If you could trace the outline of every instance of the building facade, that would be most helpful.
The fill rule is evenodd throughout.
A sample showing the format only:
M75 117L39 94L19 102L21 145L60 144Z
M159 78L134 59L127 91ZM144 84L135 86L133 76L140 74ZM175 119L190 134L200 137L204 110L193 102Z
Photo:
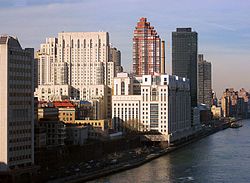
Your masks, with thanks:
M63 122L58 120L59 119L40 119L39 122L39 126L44 129L46 130L46 147L54 147L63 146L65 145L66 133L66 126Z
M238 96L236 95L238 95L236 91L235 92L233 88L227 88L223 93L221 100L221 105L222 109L223 117L236 117L237 115L237 100Z
M115 68L115 64L111 61L109 61L110 48L109 45L109 34L106 32L62 32L58 34L58 38L47 38L45 43L40 45L40 49L38 53L39 67L39 85L69 85L73 86L96 85L111 85L112 80L114 76Z
M109 58L109 36L107 32L62 32L58 34L58 44L57 63L66 63L68 68L66 73L68 82L67 83L63 83L64 81L59 82L58 84L62 83L67 84L74 86L83 85L96 85L107 84L108 80L107 72L108 68L105 69L107 63ZM109 76L112 77L112 75Z
M39 85L34 94L38 97L39 101L58 101L67 99L70 100L83 100L88 101L92 104L93 108L92 113L92 118L95 119L104 119L108 117L111 117L111 94L112 96L111 90L108 86L104 85L93 85L81 86L73 87L69 85Z
M123 72L123 67L121 65L121 53L119 49L118 51L118 49L114 47L110 47L110 56L109 61L113 63L114 63L115 67L114 65L115 73L115 77L117 73Z
M38 85L44 85L57 84L57 82L55 78L55 63L56 65L58 39L56 38L46 38L46 43L40 45L40 49L37 53L38 67Z
M138 22L136 28L135 26L133 41L133 72L135 76L139 76L152 74L161 72L161 40L159 36L153 26L150 25L150 22L147 22L147 18L140 18L139 22Z
M87 141L88 137L88 127L81 125L67 125L66 128L66 138L65 142L70 145L82 145Z
M128 94L133 86L128 82L122 81L119 77L114 79L114 82L124 82L125 88L125 92L122 92L123 89L122 84L114 86L114 90L122 90L114 94L112 98L112 119L114 128L118 131L127 131L131 129L141 131L157 131L167 136L169 142L174 141L187 135L190 133L191 123L191 112L189 80L175 76L163 75L143 75L140 85L141 87L141 95ZM126 79L125 75L123 80L129 80L129 75Z
M198 103L203 104L205 104L210 108L212 104L212 78L211 63L203 59L203 55L199 53L198 58Z
M0 161L1 163L0 170L5 170L30 166L34 164L34 85L33 78L34 80L34 50L29 48L23 49L22 48L17 38L9 36L0 36L0 61L1 65L0 78L1 91L0 112Z
M66 123L74 123L75 121L76 114L75 116L76 111L76 107L69 101L54 101L53 103L54 107L58 109L58 119L63 122Z
M197 60L198 38L198 34L195 32L190 28L178 28L175 30L177 31L172 33L172 74L175 75L182 77L188 78L190 80L190 84L191 100L192 107L196 107L197 105L197 94L198 90L197 85Z
M75 123L79 125L90 126L94 127L92 128L97 128L103 130L101 131L105 131L108 130L109 126L108 124L108 120L76 120Z
M249 118L250 116L250 104L249 100L250 96L248 92L243 88L238 91L236 91L232 88L231 88L224 90L221 100L221 104L223 116L224 117Z
M116 70L120 64L120 51L114 48L110 49L109 36L108 32L62 32L58 34L58 38L47 38L45 44L41 44L40 52L38 52L39 62L39 85L35 93L39 100L51 101L67 99L80 100L89 100L87 101L95 100L102 104L102 111L104 118L108 117L111 118L111 90Z
M211 111L214 119L220 119L218 118L222 117L222 108L214 105L211 107Z

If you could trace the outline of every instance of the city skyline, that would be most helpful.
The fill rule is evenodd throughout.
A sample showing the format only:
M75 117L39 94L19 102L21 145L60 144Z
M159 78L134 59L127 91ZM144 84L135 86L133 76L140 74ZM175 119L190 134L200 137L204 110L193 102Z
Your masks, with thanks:
M61 1L46 1L40 2L33 0L21 0L17 1L0 1L1 10L0 14L2 25L1 34L5 33L15 35L23 42L22 47L35 47L36 51L39 47L40 43L44 42L46 37L55 37L58 32L65 31L106 31L110 33L111 41L115 47L121 50L122 58L122 64L127 72L132 70L132 40L134 27L137 21L141 17L147 17L150 22L156 27L158 32L162 39L166 40L166 57L167 73L171 74L170 70L171 66L171 50L168 45L171 45L171 33L178 27L191 27L199 34L198 47L199 53L203 53L212 64L213 82L213 87L220 97L224 88L234 87L236 89L243 87L249 90L250 86L247 82L247 74L250 58L248 44L250 40L248 20L250 3L241 0L236 2L223 0L219 2L213 0L208 2L202 2L202 4L195 0L193 0L189 3L182 1L176 2L164 1L159 1L158 6L152 6L144 1L121 1L118 2L111 0L103 2L98 0L90 1ZM144 2L141 10L137 7Z

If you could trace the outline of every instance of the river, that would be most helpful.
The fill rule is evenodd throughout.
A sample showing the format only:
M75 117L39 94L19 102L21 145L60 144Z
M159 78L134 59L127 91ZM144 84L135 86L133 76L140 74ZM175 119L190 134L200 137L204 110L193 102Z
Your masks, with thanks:
M243 127L236 129L232 129L230 128L216 133L171 153L161 157L139 167L93 181L90 183L138 183L159 183L163 182L170 183L193 182L198 183L250 183L250 120L243 120Z

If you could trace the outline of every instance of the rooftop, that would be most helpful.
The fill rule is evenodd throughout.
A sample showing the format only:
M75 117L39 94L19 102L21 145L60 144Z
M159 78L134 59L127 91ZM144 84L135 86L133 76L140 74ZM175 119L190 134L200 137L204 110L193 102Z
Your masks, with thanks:
M75 106L69 101L54 101L53 103L55 107L60 108L74 108Z

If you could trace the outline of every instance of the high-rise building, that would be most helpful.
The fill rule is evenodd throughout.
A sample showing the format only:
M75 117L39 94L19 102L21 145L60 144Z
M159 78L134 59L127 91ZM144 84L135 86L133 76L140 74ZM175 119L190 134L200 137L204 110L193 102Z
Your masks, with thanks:
M172 74L175 75L182 77L188 78L190 80L191 98L191 103L192 107L196 107L197 105L197 47L198 35L195 31L194 33L191 28L178 28L175 30L177 31L172 33Z
M67 85L76 86L99 85L112 85L112 83L115 71L115 65L112 61L109 61L110 48L109 45L109 34L106 32L62 32L58 34L58 38L47 38L45 43L40 45L40 49L38 53L39 63L39 85ZM120 55L117 57L118 63L120 58L118 58Z
M57 50L57 45L58 41L57 38L47 38L46 41L46 43L40 45L40 49L36 54L36 58L38 61L38 84L41 85L45 85L56 84L55 74L54 67L55 69L54 65L56 64Z
M133 41L133 72L135 76L139 76L157 73L161 73L161 40L159 36L153 26L150 25L150 21L148 23L146 18L140 18L139 22L138 22L136 28L135 26Z
M119 73L123 71L123 67L121 65L121 53L119 49L118 51L118 49L114 47L110 47L110 56L109 61L114 63L115 75L116 77L117 73Z
M40 77L39 85L36 91L36 94L40 100L53 100L54 98L61 99L65 98L81 100L90 100L105 101L103 105L108 114L103 116L111 117L111 89L116 70L115 68L117 63L120 64L120 51L116 49L112 49L112 56L110 56L110 49L109 36L108 32L63 32L58 34L58 38L47 38L45 44L41 44L39 55L39 79ZM106 93L106 95L102 95L102 93Z
M198 103L206 104L208 108L209 107L210 108L212 104L212 88L211 67L211 63L203 59L203 55L199 53L198 58Z
M27 169L34 164L34 82L34 49L30 48L22 49L18 39L10 36L0 36L0 62L1 66L0 73L0 84L1 88L0 93L1 96L0 105L0 170L22 169L23 168Z
M108 73L111 67L115 66L108 64L109 54L109 36L107 32L63 32L58 34L58 44L57 63L64 63L67 67L67 73L64 73L65 77L66 75L68 80L59 82L59 83L64 84L68 84L73 86L109 84L109 81L112 80L113 73ZM115 71L112 68L110 72Z

